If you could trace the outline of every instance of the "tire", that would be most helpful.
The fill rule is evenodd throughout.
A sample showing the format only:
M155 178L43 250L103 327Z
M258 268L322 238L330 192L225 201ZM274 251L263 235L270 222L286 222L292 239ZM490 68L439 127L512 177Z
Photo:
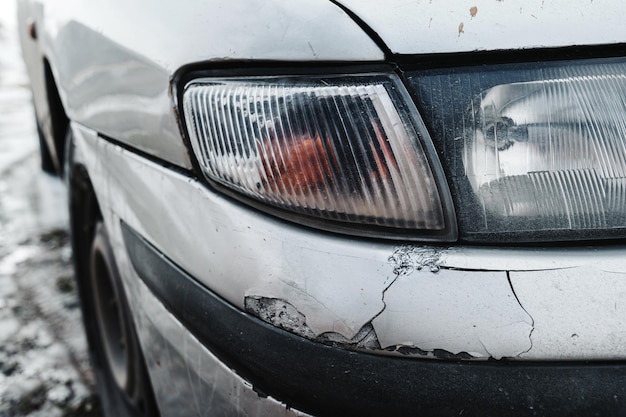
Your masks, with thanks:
M129 417L158 416L158 412L141 349L116 265L106 230L101 220L96 223L88 262L88 276L85 283L87 300L82 300L86 326L98 392L104 413L107 417Z
M57 174L51 153L46 143L44 135L40 125L39 121L37 121L37 133L39 141L39 145L41 164L41 170L46 173L52 175L56 176Z

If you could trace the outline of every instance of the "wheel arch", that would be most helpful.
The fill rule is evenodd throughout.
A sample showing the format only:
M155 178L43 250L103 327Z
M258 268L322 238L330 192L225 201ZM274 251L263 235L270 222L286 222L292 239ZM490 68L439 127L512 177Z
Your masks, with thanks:
M40 116L38 121L41 125L41 130L45 140L46 145L57 175L62 176L65 159L66 134L68 130L70 121L62 101L59 90L49 59L45 55L42 59L45 96L45 104L48 109L43 109L37 112Z

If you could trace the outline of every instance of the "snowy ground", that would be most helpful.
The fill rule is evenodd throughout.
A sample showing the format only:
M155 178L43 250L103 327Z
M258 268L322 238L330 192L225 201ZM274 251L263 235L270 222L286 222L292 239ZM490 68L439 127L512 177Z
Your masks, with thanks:
M12 1L1 0L0 9L0 417L19 416L99 416L87 354L71 265L71 252L68 244L66 198L65 191L60 181L41 173L39 169L38 146L28 83L19 53L14 19L15 13Z

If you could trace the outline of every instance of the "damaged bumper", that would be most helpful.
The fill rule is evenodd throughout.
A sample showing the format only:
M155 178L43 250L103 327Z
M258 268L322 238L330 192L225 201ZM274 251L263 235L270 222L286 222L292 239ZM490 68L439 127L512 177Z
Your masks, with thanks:
M75 125L76 146L89 169L115 243L116 256L132 299L142 342L149 347L151 338L142 327L147 326L174 345L170 332L143 311L152 300L168 309L176 329L216 354L227 373L231 369L252 383L256 391L313 414L385 414L415 414L415 409L457 416L462 410L493 410L492 415L517 415L528 414L543 407L560 410L559 415L585 414L592 408L607 416L624 410L626 319L622 312L626 295L626 248L622 246L535 249L525 248L449 247L407 245L333 235L296 226L269 217L215 193L187 173L171 170L97 137L96 133ZM182 357L188 371L209 354L200 348L196 358ZM223 384L216 379L206 386L218 391ZM150 367L151 374L159 371L155 361ZM136 275L146 290L134 283Z
M293 407L318 415L463 415L499 416L504 415L533 415L551 410L558 415L621 415L626 405L626 364L583 364L474 362L420 360L365 354L314 342L275 327L237 309L204 287L160 253L128 226L122 224L122 232L130 259L138 275L160 302L204 345L237 374L250 381L260 398L268 394Z
M603 247L519 248L418 246L352 238L306 229L267 216L210 191L200 181L157 164L110 143L86 129L77 127L75 132L79 146L86 154L83 160L94 160L95 185L110 225L124 221L171 260L232 305L282 329L310 339L383 354L398 350L420 357L533 360L626 360L626 316L622 311L626 297L626 246L614 245Z

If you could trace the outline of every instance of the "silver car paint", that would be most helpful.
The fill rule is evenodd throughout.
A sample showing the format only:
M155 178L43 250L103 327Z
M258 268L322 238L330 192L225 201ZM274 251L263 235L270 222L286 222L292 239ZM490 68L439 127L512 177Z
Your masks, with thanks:
M190 415L203 416L207 415L228 417L232 415L302 417L309 416L270 397L261 397L251 385L226 366L193 336L155 297L137 275L126 252L118 217L105 202L101 209L114 248L116 261L130 300L130 306L135 322L160 413L164 416ZM75 162L90 167L92 180L96 186L106 186L108 173L100 160L103 144L93 131L74 124L73 158ZM108 192L98 193L101 199L107 196Z
M417 246L337 236L294 226L233 203L195 180L162 167L96 137L95 132L75 125L77 142L91 175L110 228L116 229L121 218L188 272L236 306L264 318L263 308L275 308L277 303L292 313L282 322L270 323L314 340L329 339L352 348L387 354L398 350L409 351L416 357L458 356L479 359L624 359L625 319L621 311L626 290L626 248L620 246L538 249ZM123 256L123 242L116 232L118 256ZM266 300L260 308L257 300Z
M601 0L469 0L393 0L382 2L375 0L338 0L356 14L383 39L391 52L401 54L434 54L477 51L482 50L509 50L623 43L626 39L626 27L623 23L623 17L626 13L626 3L621 1Z

